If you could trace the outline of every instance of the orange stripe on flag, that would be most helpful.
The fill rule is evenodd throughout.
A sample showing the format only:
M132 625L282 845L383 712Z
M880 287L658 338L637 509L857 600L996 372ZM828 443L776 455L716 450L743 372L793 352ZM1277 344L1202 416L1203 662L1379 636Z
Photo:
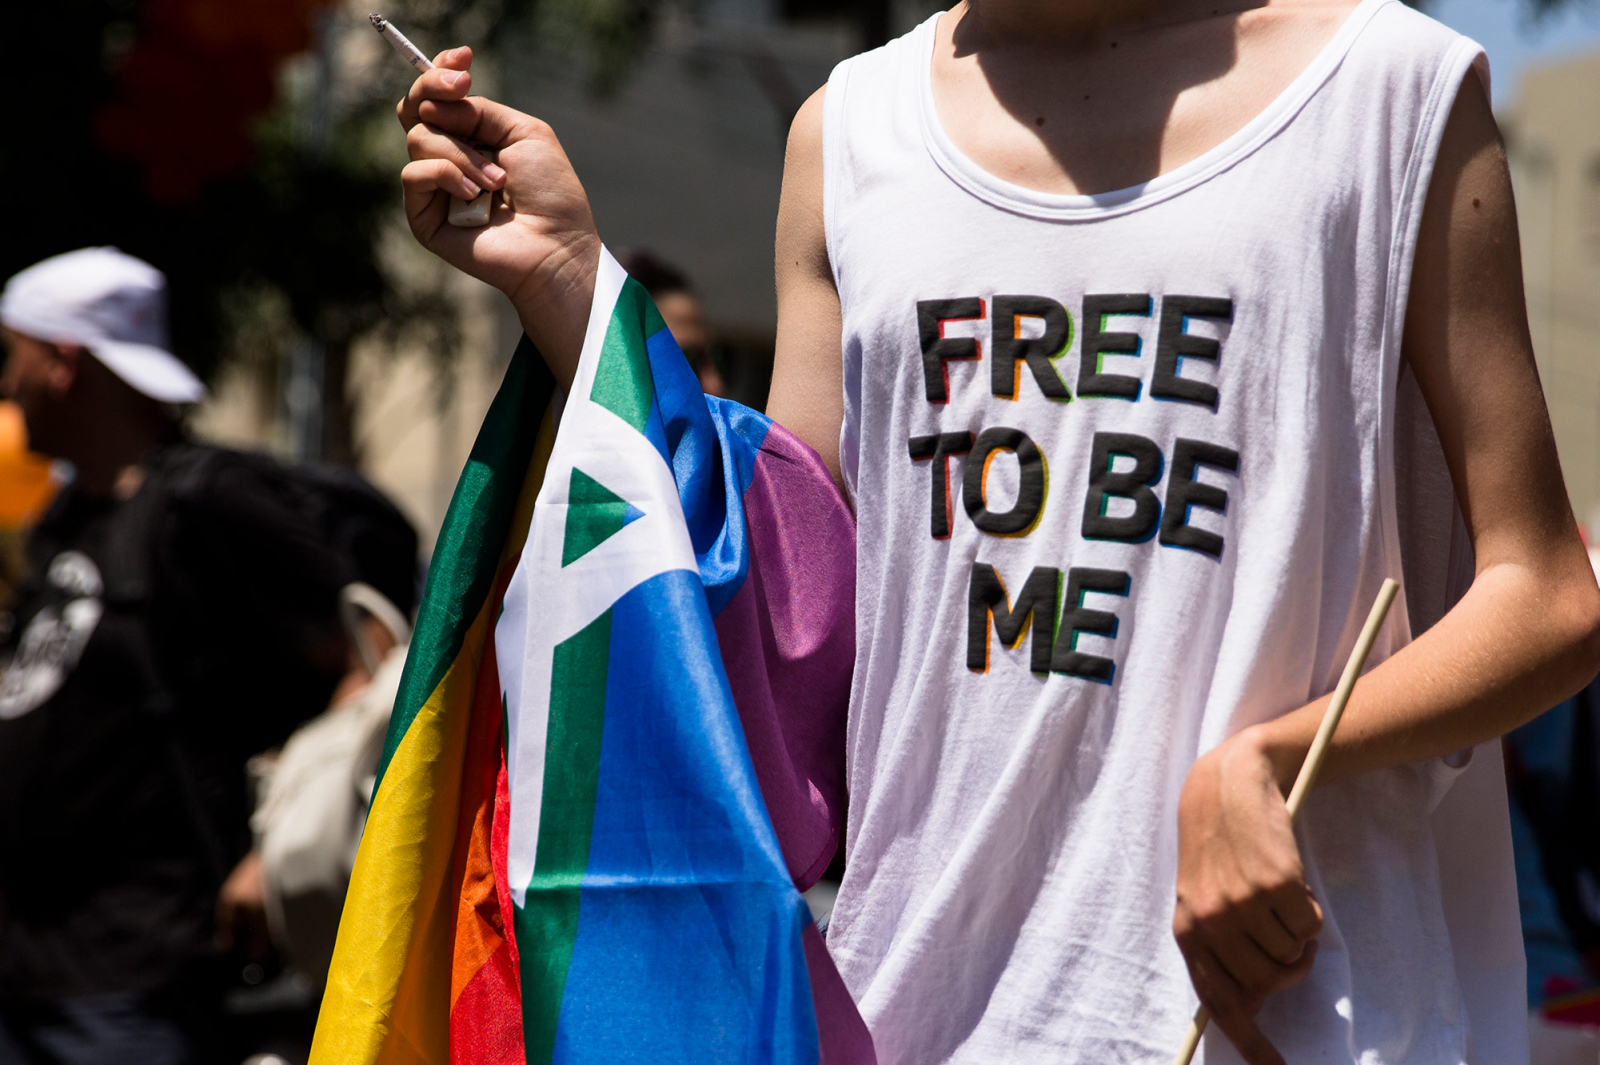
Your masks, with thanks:
M506 930L509 916L503 909L492 849L496 817L507 813L497 809L497 791L503 769L503 710L493 637L486 641L479 668L466 751L461 811L452 881L459 886L452 953L450 1033L452 1064L473 1065L523 1061L519 979L510 952ZM516 563L509 561L503 564L490 602L500 603Z

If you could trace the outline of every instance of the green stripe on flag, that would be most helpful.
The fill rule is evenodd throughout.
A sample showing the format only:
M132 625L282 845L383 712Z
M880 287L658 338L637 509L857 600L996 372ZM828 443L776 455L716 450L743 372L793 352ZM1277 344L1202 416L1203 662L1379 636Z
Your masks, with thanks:
M492 590L517 503L535 447L542 416L550 400L555 383L538 350L525 336L517 347L455 489L429 566L427 583L377 773L378 785L406 732L459 653L464 636Z
M551 1062L565 983L577 932L581 884L588 864L603 730L612 613L609 609L594 622L555 648L551 681L551 696L535 865L522 908L516 912L516 936L520 959L526 1061L531 1065Z
M638 431L643 433L653 401L654 388L648 360L646 340L665 327L657 308L642 286L630 277L625 282L616 301L601 350L590 395L592 401L612 411Z

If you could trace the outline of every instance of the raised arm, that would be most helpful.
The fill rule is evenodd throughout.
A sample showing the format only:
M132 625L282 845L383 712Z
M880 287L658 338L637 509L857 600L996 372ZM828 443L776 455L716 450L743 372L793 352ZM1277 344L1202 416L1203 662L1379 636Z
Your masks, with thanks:
M1600 664L1600 596L1568 502L1527 330L1514 205L1503 146L1481 83L1468 77L1448 120L1423 216L1405 325L1404 352L1434 419L1474 547L1477 572L1468 593L1440 622L1363 678L1332 741L1322 782L1461 751L1513 729L1590 682ZM1201 758L1189 774L1180 804L1180 859L1174 927L1202 999L1251 1065L1281 1062L1249 1018L1264 996L1300 979L1310 963L1301 952L1320 925L1281 805L1322 718L1326 698L1235 736Z
M798 112L790 130L777 226L775 261L778 308L778 326L773 376L766 413L820 454L836 482L840 482L839 437L843 417L841 311L826 247L823 207L822 110L824 89L811 96Z
M551 128L538 119L481 97L470 97L472 50L462 47L440 53L435 69L420 75L396 108L412 161L402 171L405 210L410 227L420 243L452 265L500 289L512 300L527 336L537 345L562 388L571 385L586 328L601 246L585 192ZM459 228L446 223L450 195L471 199L484 189L501 193L485 228ZM498 153L494 164L472 146L484 145Z

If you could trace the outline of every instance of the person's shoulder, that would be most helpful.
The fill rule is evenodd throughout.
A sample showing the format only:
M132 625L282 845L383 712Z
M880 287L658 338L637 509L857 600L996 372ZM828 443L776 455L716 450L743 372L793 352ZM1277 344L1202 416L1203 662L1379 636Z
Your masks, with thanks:
M873 84L885 79L894 80L921 61L923 35L934 32L932 27L944 13L937 12L901 35L873 48L853 55L841 61L834 68L826 84L834 87L834 95L843 97L846 84L855 83Z
M797 111L791 123L787 138L786 163L792 167L797 161L808 162L820 157L823 139L824 108L828 85L824 84L810 95Z
M1362 27L1358 47L1397 62L1421 60L1428 61L1441 57L1457 48L1479 49L1477 45L1458 31L1440 22L1424 12L1397 0L1362 0L1351 17L1367 17L1366 25Z

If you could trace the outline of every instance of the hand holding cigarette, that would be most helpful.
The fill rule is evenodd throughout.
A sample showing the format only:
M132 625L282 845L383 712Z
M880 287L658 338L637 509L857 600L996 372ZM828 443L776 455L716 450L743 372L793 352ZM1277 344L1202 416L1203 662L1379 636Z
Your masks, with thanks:
M463 46L440 53L396 107L412 160L401 173L406 219L419 242L452 265L504 291L516 307L524 327L563 386L571 382L587 320L601 245L583 188L550 127L538 119L480 96L469 96L473 55ZM464 228L447 223L452 197L470 201L485 192L500 192L481 228ZM496 155L493 163L473 145L481 145Z
M371 13L368 20L377 32L390 44L394 51L420 74L433 70L435 66L403 33L379 14ZM447 216L449 224L465 227L475 227L487 224L494 193L486 188L474 197L453 200ZM491 165L494 161L492 152L487 152L480 146L474 146L480 156Z

